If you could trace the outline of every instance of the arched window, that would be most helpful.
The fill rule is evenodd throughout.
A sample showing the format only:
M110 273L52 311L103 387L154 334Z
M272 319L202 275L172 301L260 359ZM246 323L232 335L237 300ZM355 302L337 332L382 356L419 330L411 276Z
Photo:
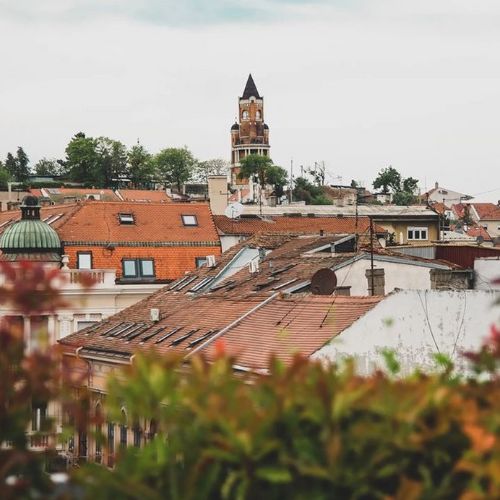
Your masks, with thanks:
M141 448L142 434L142 430L139 424L139 423L136 422L133 427L133 446L137 448Z
M114 453L115 449L114 444L114 432L115 428L114 423L110 422L109 422L107 427L108 427L107 431L108 465L111 468L114 464Z
M261 112L262 111L258 110L256 112L256 119L259 120L261 119Z
M244 110L242 114L242 119L244 120L248 120L249 116L249 114L247 110Z

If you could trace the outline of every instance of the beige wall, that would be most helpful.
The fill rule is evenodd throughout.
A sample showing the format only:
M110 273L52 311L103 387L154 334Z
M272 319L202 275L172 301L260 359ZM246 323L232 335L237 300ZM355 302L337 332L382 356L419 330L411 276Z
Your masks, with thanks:
M208 190L210 202L210 206L211 210L214 215L224 215L224 212L227 206L228 194L228 187L227 176L223 175L209 176L208 183Z
M439 230L437 221L429 221L397 222L392 221L388 222L381 220L375 220L376 224L379 225L385 229L390 233L395 233L395 244L416 244L439 240ZM427 228L427 240L408 240L408 229L412 227L418 227Z

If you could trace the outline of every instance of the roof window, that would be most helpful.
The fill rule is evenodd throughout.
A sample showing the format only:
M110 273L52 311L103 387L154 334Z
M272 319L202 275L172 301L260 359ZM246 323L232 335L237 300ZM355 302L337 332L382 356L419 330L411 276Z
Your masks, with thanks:
M119 220L120 224L134 224L135 222L134 215L131 213L119 213Z
M183 224L185 226L196 226L199 224L198 223L196 215L183 215L185 214L181 215Z

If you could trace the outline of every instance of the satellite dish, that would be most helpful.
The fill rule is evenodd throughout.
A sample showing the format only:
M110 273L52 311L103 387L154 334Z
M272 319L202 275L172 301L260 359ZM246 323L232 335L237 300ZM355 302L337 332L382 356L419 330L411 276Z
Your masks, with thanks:
M244 208L242 204L238 202L231 204L227 206L224 212L227 217L231 219L234 219L240 216L243 212Z
M484 243L484 237L482 235L478 235L476 239L477 244L480 245Z
M337 285L337 278L335 272L328 268L322 268L315 273L311 279L311 283L310 287L311 291L314 295L331 295L335 289Z

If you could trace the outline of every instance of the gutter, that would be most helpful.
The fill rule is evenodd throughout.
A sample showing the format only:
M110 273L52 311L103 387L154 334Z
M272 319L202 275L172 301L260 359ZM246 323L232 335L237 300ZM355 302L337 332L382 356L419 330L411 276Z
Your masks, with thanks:
M280 294L277 292L258 304L218 332L218 333L188 353L185 357L185 360L189 358L194 354L200 351L219 338L246 318L270 302L276 298Z

